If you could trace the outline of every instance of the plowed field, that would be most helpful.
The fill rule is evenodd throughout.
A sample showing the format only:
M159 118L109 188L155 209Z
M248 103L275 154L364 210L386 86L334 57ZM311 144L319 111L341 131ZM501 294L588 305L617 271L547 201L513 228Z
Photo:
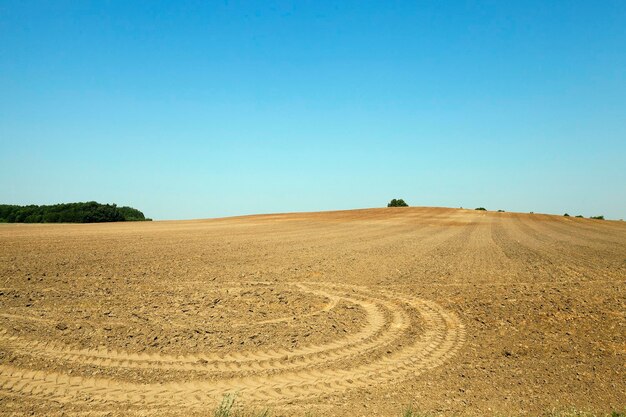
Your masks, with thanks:
M74 225L0 225L0 415L210 415L225 393L236 393L238 401L251 409L270 407L275 415L360 416L396 416L408 403L428 412L461 415L539 414L554 409L575 408L605 413L626 406L626 223L533 214L500 213L438 208L399 208L316 213L265 215L210 220Z

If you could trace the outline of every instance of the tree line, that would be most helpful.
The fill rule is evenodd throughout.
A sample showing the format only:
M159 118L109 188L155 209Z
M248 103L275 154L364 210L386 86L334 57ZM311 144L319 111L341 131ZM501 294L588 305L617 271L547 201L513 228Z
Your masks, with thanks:
M94 201L88 202L69 203L50 205L28 205L24 206L16 205L0 205L0 222L13 223L86 223L109 222L132 221L149 221L142 212L134 208L125 206L119 207L115 204L101 204Z

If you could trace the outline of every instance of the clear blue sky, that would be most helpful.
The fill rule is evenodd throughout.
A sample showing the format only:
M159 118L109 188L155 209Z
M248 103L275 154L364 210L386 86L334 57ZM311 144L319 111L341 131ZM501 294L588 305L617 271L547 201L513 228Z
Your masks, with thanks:
M404 198L410 205L462 207L592 215L626 219L626 1L425 1L258 2L8 1L0 0L0 203L37 204L93 200L135 206L154 219L185 219L272 212L309 211L383 206L392 198Z

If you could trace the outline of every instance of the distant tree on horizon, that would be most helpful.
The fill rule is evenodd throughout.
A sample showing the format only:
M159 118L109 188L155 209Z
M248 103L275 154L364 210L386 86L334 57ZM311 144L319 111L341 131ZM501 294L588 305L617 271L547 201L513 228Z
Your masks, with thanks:
M142 212L136 209L129 207L119 207L115 204L101 204L94 201L86 202L70 203L40 206L36 205L21 206L17 205L6 205L0 204L0 222L15 223L91 223L108 222L131 221L143 221L147 220Z
M402 199L393 199L388 203L387 207L408 207L408 204Z

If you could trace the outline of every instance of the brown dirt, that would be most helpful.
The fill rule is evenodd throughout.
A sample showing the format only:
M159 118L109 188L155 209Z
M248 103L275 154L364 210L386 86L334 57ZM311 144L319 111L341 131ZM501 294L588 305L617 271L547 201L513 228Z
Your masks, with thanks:
M572 407L603 413L626 406L626 223L533 214L502 213L436 208L400 208L253 216L215 220L77 225L0 225L0 415L207 415L226 392L237 392L239 401L251 407L271 407L276 415L303 415L307 411L320 416L365 415L396 416L407 403L434 413L469 415L535 414Z

